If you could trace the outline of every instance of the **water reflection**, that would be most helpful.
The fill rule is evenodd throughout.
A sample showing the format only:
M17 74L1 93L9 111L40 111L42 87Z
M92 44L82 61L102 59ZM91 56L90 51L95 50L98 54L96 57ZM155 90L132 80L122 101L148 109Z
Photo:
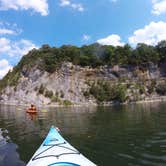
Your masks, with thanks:
M9 137L8 134L7 136L8 132L9 131L5 130L0 129L0 166L25 166L26 164L22 161L20 160L19 155L16 150L17 150L17 145L11 142Z
M58 126L61 130L62 135L73 145L77 148L90 159L100 166L106 166L110 165L121 166L160 166L165 165L166 161L166 118L166 103L151 103L147 104L143 104L123 106L103 107L93 108L95 107L65 108L41 108L39 113L36 115L30 115L25 112L26 108L14 106L6 106L0 105L0 126L4 134L0 134L0 140L4 140L0 144L0 165L5 161L6 166L11 165L10 161L12 160L18 164L23 165L28 161L44 139L51 125ZM9 161L4 158L4 153L7 156L12 156Z
M13 142L18 145L18 151L22 160L26 162L30 159L32 155L42 142L46 135L49 129L52 125L58 126L61 130L61 131L67 138L71 135L79 135L85 133L88 131L89 121L89 116L96 110L93 108L72 108L47 108L47 111L40 111L38 114L34 115L25 113L26 108L22 107L10 106L1 105L0 108L0 125L9 131L8 135L12 138L12 142ZM42 107L41 110L45 110Z

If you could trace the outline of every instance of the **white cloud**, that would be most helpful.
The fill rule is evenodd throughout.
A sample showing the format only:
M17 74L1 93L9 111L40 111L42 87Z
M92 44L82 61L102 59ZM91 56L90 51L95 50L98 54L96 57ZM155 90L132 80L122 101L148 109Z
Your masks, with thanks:
M9 34L10 35L14 35L16 33L12 30L8 29L0 29L0 35L4 35Z
M17 35L21 33L22 29L21 31L17 26L17 24L11 24L7 22L0 22L0 79L7 73L9 69L12 69L12 66L8 63L11 62L17 63L23 55L27 54L28 52L34 48L38 48L32 41L23 39L16 41L11 40L9 37L9 36L6 37L6 35Z
M111 0L109 1L114 3L118 1L119 0Z
M31 50L34 48L38 48L33 42L28 40L22 39L20 40L15 42L11 42L11 50L8 51L8 55L12 57L17 55L18 56L20 57L26 54Z
M97 40L98 43L104 45L108 45L119 46L123 46L124 44L125 43L121 42L121 39L119 35L113 34L105 38Z
M0 56L1 58L5 57L9 60L5 60L5 59L0 60L0 79L10 70L8 69L12 69L12 67L9 63L8 61L15 61L16 62L24 55L28 53L28 52L34 48L38 48L34 43L28 40L24 40L24 39L17 41L11 41L10 39L2 37L1 39L0 37Z
M70 6L71 4L70 0L60 0L60 6L63 6L61 7L66 6Z
M83 12L84 10L84 8L82 4L78 3L72 3L71 0L60 0L60 6L63 7L70 7L78 11Z
M0 54L2 53L9 52L7 51L11 50L10 44L10 40L6 38L0 38Z
M166 12L166 0L152 0L153 8L152 9L152 13L156 15L158 15L162 14Z
M2 59L1 61L0 59L0 79L7 74L7 72L13 68L6 59Z
M130 44L135 45L138 43L143 43L151 45L156 45L159 41L164 40L166 40L166 22L161 21L159 22L151 22L148 26L147 24L144 28L140 29L139 29L135 31L134 32L133 36L129 37L129 39L128 39Z
M28 40L24 40L24 39L17 41L11 41L10 39L6 38L2 37L4 38L0 38L0 54L6 55L12 57L21 57L26 54L28 53L28 51L33 49L34 48L38 48L34 43Z
M82 38L83 41L89 41L91 38L92 37L86 34L84 34Z
M0 36L5 35L17 35L21 33L23 31L17 27L17 24L11 24L7 22L0 22Z
M44 16L48 15L49 11L48 10L48 5L47 0L0 0L0 10L7 10L11 9L16 10L28 10L30 9L41 14L43 16Z

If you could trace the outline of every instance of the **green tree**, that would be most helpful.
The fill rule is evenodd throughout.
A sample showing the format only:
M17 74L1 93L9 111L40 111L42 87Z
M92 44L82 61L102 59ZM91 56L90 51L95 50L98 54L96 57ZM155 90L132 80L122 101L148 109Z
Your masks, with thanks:
M149 62L158 63L159 59L159 55L155 48L155 47L147 45L143 43L139 43L136 48L133 52L133 61L131 61L137 65L139 65L143 63L144 64L148 64Z
M166 40L163 40L159 42L156 47L158 52L159 52L161 60L162 62L164 60L165 62L166 58Z

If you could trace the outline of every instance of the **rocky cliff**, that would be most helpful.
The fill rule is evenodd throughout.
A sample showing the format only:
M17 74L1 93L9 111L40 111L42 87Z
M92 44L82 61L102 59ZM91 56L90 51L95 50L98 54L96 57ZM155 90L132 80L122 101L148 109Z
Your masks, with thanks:
M22 58L18 65L14 67L12 71L9 71L5 77L0 82L0 99L2 103L19 104L28 104L33 103L39 105L74 105L101 104L124 103L139 101L144 101L148 100L165 98L166 94L166 65L165 52L157 51L157 47L143 45L139 45L139 47L134 50L127 45L123 47L103 46L94 44L89 46L84 46L80 48L73 46L64 46L60 48L51 48L47 45L45 45L41 48L37 50L33 49L26 55ZM165 44L163 48L165 49Z
M24 103L47 104L64 104L73 104L71 103L78 104L82 103L85 104L90 102L90 101L86 99L87 98L83 95L83 91L84 91L88 88L86 82L87 76L86 78L85 70L77 66L74 66L69 63L63 63L63 64L59 70L51 74L45 71L40 70L35 66L29 70L24 69L21 74L17 84L16 86L8 86L3 89L1 97L1 100L12 103Z
M101 66L97 68L84 67L78 66L68 62L64 62L58 70L52 73L48 73L37 68L37 66L33 66L32 68L28 69L26 67L22 69L20 76L18 80L17 85L11 86L6 86L1 92L1 101L3 102L17 104L26 104L33 103L39 105L73 105L71 104L79 105L96 104L100 102L110 103L118 101L119 102L123 102L127 101L130 102L139 100L143 100L150 97L158 97L162 95L156 93L157 86L163 82L165 84L164 76L163 67L159 68L157 66L151 65L147 71L137 67L125 66L118 67L118 65L111 67L105 66ZM112 86L116 88L120 88L120 84L125 90L125 97L124 101L120 101L117 99L103 100L98 99L93 92L89 92L93 85L96 89L102 86L101 82L107 83ZM111 89L106 89L110 91L107 93L116 93ZM102 87L98 90L100 91Z

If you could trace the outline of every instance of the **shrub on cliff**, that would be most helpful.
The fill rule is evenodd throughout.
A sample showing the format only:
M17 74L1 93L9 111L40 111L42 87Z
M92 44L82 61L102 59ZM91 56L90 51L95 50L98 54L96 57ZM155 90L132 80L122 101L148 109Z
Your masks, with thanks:
M70 106L74 104L72 102L68 100L65 100L61 103L65 106Z
M96 83L97 84L93 83L90 88L89 93L90 94L94 96L98 102L105 102L114 101L125 102L127 98L126 95L127 89L125 85L118 84L116 85L111 85L109 82L99 81ZM88 94L87 92L86 95Z
M156 92L160 95L166 95L166 82L164 82L159 84L158 84L156 88Z
M52 98L54 94L53 95L53 91L49 90L46 90L44 96L45 94L45 97L52 99Z
M39 94L44 94L45 86L44 88L43 84L41 84L38 91Z

